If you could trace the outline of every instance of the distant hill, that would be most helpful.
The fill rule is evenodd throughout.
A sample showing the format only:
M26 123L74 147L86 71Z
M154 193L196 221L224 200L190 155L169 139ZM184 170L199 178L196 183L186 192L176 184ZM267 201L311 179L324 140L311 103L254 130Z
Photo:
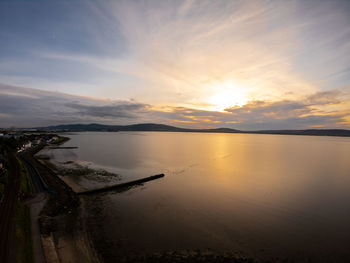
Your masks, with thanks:
M270 134L275 134L294 135L303 135L324 136L337 136L350 137L350 130L342 129L306 129L304 130L264 130L251 132L251 133Z
M186 129L184 129L168 125L160 124L147 123L143 124L138 124L122 126L119 126L120 131L186 131Z
M98 124L69 124L65 125L61 125L44 127L37 128L41 130L56 131L94 131L113 130L117 131L119 130L118 126L114 126Z
M88 131L111 131L115 132L120 131L152 131L175 132L195 132L218 133L238 133L261 134L269 134L292 135L302 135L325 136L337 136L350 137L350 130L340 129L316 129L294 130L267 130L249 131L245 131L228 128L204 129L191 129L181 128L169 125L149 123L128 125L109 125L97 124L94 123L90 124L70 124L53 126L41 127L36 129L47 131L69 131L73 132Z
M146 123L142 124L124 125L110 125L96 124L70 124L53 126L43 127L37 128L37 129L49 131L161 131L184 132L220 132L224 133L241 132L234 129L227 128L207 129L191 129L181 128L173 126L161 124Z

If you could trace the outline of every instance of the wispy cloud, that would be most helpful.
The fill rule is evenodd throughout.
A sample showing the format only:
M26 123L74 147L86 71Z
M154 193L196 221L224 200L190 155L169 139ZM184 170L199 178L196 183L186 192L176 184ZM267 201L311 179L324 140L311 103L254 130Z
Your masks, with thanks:
M248 99L278 100L285 98L297 99L318 91L323 84L322 77L334 73L332 64L338 69L349 70L350 64L342 58L349 52L348 45L331 46L342 39L349 43L349 38L346 27L347 22L339 5L321 2L315 9L307 3L302 13L303 4L297 1L278 3L237 1L233 2L221 1L191 1L165 2L153 1L143 2L119 1L101 5L90 5L96 14L107 14L108 21L115 24L123 38L128 43L124 56L108 57L67 53L42 53L42 57L79 62L103 70L133 76L143 84L135 87L134 98L141 98L150 103L160 104L165 103L182 106L208 103L215 94L229 90L240 90ZM342 31L332 35L333 43L323 37L320 26L326 23L341 25ZM304 57L312 56L315 61L322 57L327 58L327 69L315 64L311 67ZM318 40L318 48L314 49L308 36L312 32ZM344 17L343 21L338 18L332 23L331 18L335 16ZM233 94L231 107L238 103ZM316 78L313 74L321 70L323 74ZM327 7L333 11L330 18ZM232 83L228 88L226 83Z

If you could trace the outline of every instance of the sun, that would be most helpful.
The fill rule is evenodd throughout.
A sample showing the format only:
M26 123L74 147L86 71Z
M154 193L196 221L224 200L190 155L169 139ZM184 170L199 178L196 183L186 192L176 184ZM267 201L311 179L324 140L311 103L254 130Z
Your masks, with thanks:
M209 98L207 102L213 106L209 106L212 110L223 111L227 108L237 106L242 106L246 104L248 100L248 98L245 89L231 83L222 83L222 84L212 88L216 92L211 96Z

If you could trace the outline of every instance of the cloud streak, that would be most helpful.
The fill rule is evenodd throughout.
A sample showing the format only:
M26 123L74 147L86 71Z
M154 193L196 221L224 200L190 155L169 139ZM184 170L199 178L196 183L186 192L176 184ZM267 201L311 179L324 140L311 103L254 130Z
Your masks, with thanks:
M184 127L209 128L220 127L228 127L240 129L296 129L318 127L334 128L345 127L350 127L350 110L323 110L325 106L339 107L346 104L345 109L349 109L350 101L339 91L320 92L304 98L304 102L287 100L275 102L263 101L251 101L245 105L228 108L224 111L210 111L187 107L165 106L160 107L132 100L125 101L121 100L99 100L92 98L18 87L0 84L0 122L2 127L16 126L21 127L33 127L69 123L85 123L98 122L108 124L129 124L150 122L168 124Z
M222 1L184 1L168 2L150 1L144 2L119 1L89 6L98 17L105 13L110 24L114 24L119 33L117 39L122 38L128 44L123 56L112 56L104 57L86 54L47 52L41 53L41 57L83 64L99 70L130 76L130 82L134 89L133 98L140 99L152 104L170 104L180 106L198 105L210 102L210 98L219 92L224 93L228 90L244 93L248 100L264 100L299 99L321 90L340 88L347 82L340 78L350 69L349 61L343 59L349 55L349 37L348 27L350 23L345 17L344 9L349 9L348 5L340 1L336 3L322 2L316 6L296 1L279 3L236 1L232 2ZM104 89L110 93L125 96L125 91L121 88L124 84L120 84ZM336 76L340 70L344 74L330 82L326 76ZM332 38L325 38L321 28L327 31ZM233 94L231 107L237 104ZM310 34L314 35L314 39L309 38ZM108 54L114 54L109 49ZM338 31L331 30L337 27Z
M65 105L68 107L77 110L77 114L85 116L105 118L111 118L111 117L116 119L121 118L137 118L137 114L140 114L148 111L149 105L133 102L123 102L125 101L117 103L112 103L112 105L95 106L89 105L91 106L74 103L69 103Z
M327 92L319 92L304 98L304 100L298 101L284 100L275 102L261 101L252 101L241 107L237 107L227 108L226 111L232 114L237 122L242 124L246 123L248 129L270 129L298 128L325 127L333 127L350 126L346 119L350 116L350 110L329 110L329 106L337 106L344 105L349 106L349 99L342 98L340 91L329 91Z
M120 101L102 100L81 96L77 96L56 92L51 92L34 89L23 88L9 85L0 84L0 122L2 127L16 126L23 127L29 127L47 125L51 123L71 123L82 122L84 123L97 121L109 123L122 122L126 119L133 119L146 110L148 105L139 103L134 101Z

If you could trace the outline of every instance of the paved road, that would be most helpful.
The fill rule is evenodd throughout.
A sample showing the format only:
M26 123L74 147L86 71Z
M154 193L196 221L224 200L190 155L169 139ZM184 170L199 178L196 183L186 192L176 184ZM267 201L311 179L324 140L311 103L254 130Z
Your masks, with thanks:
M18 197L20 182L20 167L18 162L16 158L13 154L9 154L9 160L10 166L8 182L6 189L5 195L0 205L0 259L2 263L16 262L15 237L15 210Z

